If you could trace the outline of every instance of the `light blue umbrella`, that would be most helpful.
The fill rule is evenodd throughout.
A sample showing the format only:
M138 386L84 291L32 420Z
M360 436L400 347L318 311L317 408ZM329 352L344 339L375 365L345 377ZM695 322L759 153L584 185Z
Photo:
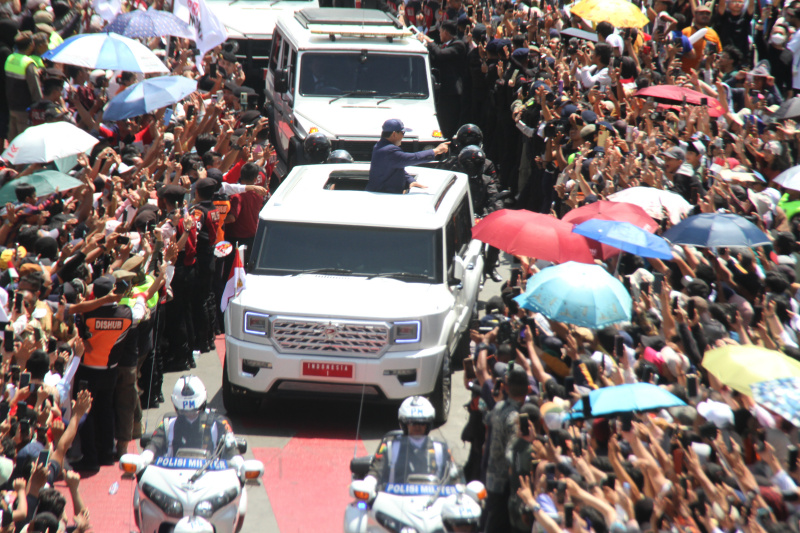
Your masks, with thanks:
M796 190L800 190L800 165L794 166L780 173L773 181L787 189ZM792 100L797 100L796 98Z
M649 383L634 383L601 388L591 391L589 397L592 417L601 417L630 412L645 412L674 407L686 406L685 402L662 387ZM572 419L584 418L583 403L579 400L573 407Z
M768 236L757 226L741 216L733 214L707 213L689 217L682 221L665 232L663 238L676 244L713 248L718 247L733 247L737 246L752 247L771 243Z
M629 253L644 257L671 260L673 256L669 245L664 239L628 222L623 222L610 220L592 219L575 226L573 232Z
M194 39L194 34L189 25L170 12L150 8L146 12L138 9L127 13L121 13L106 27L104 31L116 33L131 38L140 38L170 36L174 36Z
M197 90L197 81L182 76L163 76L144 80L129 87L114 97L107 105L104 112L104 120L115 121L142 115L171 105L182 100L192 93Z
M59 46L43 54L42 58L55 63L69 64L91 69L118 70L133 72L151 73L155 72L168 73L169 71L162 61L148 48L139 42L115 33L90 33L73 36L66 40Z
M18 185L25 184L34 186L35 190L35 195L37 198L47 196L53 193L57 190L62 191L70 190L83 185L82 181L57 171L49 170L43 170L6 183L0 190L0 205L4 205L9 202L14 202L17 200L15 190Z
M756 383L750 385L753 395L755 401L765 407L773 411L796 426L800 427L800 378L794 377L785 377L778 379Z
M631 297L621 282L616 279L600 266L573 262L567 262L562 264L545 268L528 281L526 292L514 298L523 308L541 313L552 320L595 329L600 329L609 325L630 320L632 303Z

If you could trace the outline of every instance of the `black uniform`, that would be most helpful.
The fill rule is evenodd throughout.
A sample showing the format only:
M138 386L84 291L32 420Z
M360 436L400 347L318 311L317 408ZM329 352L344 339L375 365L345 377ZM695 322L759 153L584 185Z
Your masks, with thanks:
M156 457L163 456L174 457L181 448L203 449L213 454L217 445L228 434L234 434L228 419L211 409L206 409L192 422L183 416L167 415L155 430L147 447ZM221 458L230 458L239 451L234 448L223 451Z
M191 286L192 290L190 296L194 334L194 340L190 343L194 349L203 352L209 351L214 348L214 336L216 320L216 309L213 288L215 265L214 247L216 243L216 237L219 220L219 212L212 200L200 201L189 209L197 226L197 238L196 259Z

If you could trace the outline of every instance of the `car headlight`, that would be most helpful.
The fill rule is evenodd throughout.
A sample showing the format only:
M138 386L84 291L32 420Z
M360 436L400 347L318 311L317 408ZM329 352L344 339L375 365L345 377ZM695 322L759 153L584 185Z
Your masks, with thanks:
M416 529L386 514L382 512L378 511L375 516L377 522L389 531L393 533L417 533Z
M269 315L264 314L251 311L246 311L244 314L244 324L243 328L245 333L262 336L267 336L269 332Z
M393 342L397 344L414 343L419 342L421 338L421 325L420 321L405 321L401 322L393 322Z
M148 499L149 499L166 514L171 517L179 518L183 516L183 508L181 503L176 499L175 499L147 483L142 484L142 491Z
M195 516L199 516L203 518L210 519L214 513L235 500L238 494L238 491L234 486L225 491L218 494L211 498L199 502L196 506L194 512Z

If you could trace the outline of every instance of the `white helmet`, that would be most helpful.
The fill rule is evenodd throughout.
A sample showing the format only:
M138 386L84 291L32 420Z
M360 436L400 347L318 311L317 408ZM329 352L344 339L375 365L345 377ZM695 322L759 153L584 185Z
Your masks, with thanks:
M178 415L186 416L190 418L198 414L205 409L207 398L207 391L202 381L197 376L189 375L178 379L173 389L171 397L173 405Z
M431 403L425 398L421 396L412 396L403 401L398 412L398 418L400 426L404 434L408 434L408 424L413 423L428 424L426 435L432 427L435 417L435 410Z
M443 504L441 517L444 529L447 533L458 532L477 532L479 525L481 514L481 506L471 498L459 495L457 499Z

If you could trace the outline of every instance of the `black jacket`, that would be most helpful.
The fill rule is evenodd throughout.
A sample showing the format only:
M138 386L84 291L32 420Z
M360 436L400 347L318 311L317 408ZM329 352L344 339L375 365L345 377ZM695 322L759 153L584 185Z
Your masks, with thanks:
M462 95L464 92L464 80L467 70L467 63L466 59L467 53L465 42L455 38L449 42L438 45L430 42L427 46L431 59L432 68L438 69L440 74L439 79L441 86L441 95Z

